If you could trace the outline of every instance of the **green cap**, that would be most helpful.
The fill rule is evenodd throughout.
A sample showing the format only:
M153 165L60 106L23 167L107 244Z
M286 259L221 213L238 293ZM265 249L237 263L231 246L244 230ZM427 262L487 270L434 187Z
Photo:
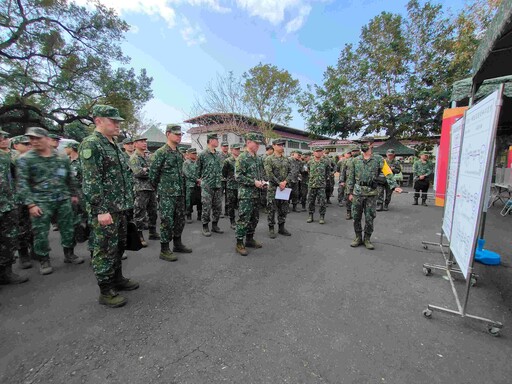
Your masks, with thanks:
M197 154L197 149L195 148L190 148L186 150L186 153L189 154Z
M57 140L61 140L61 137L58 135L51 133L49 133L48 136L49 138Z
M215 133L208 133L207 135L207 139L209 140L213 139L217 139L218 141L218 135Z
M269 144L265 146L265 149L268 150L273 150L273 145L271 144Z
M418 155L425 155L430 156L430 153L427 151L423 151Z
M227 146L229 146L229 143L227 141L223 141L221 144L222 147Z
M245 135L245 139L248 140L253 141L259 144L264 144L262 135L255 132L250 132Z
M92 113L94 118L97 117L105 117L113 120L120 121L124 121L124 120L120 115L118 109L111 106L105 105L95 105L93 108Z
M64 147L67 148L72 148L73 150L78 151L79 143L75 142L70 142Z
M136 136L132 138L132 142L147 140L147 138L142 136Z
M28 128L25 134L26 136L39 137L48 137L48 132L46 129L39 127L31 127L29 128Z
M360 149L357 147L353 147L351 151L352 152L360 152Z
M312 152L310 151L305 151L303 154L303 156L311 156L312 154Z
M272 141L272 144L275 145L284 145L286 141L283 139L276 139Z
M229 147L232 149L241 149L242 145L241 147L241 144L233 144Z
M324 148L320 147L316 146L318 147L313 147L312 150L314 152L323 151L323 149Z
M166 127L166 133L180 134L182 133L181 128L181 126L177 124L168 124Z
M0 129L0 135L7 137L11 135L7 132Z
M187 149L187 148L183 146L179 146L178 149L179 152L183 154L184 153L186 153Z
M395 153L394 149L389 149L385 152L388 154L395 154Z
M124 145L133 143L134 142L133 138L128 138L128 137L126 138L120 143Z

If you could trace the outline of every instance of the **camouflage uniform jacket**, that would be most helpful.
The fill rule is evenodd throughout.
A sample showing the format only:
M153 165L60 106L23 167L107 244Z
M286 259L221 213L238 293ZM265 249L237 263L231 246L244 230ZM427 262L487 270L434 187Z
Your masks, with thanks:
M291 182L291 164L290 159L283 156L278 157L274 155L270 155L265 159L264 166L265 171L267 178L269 182L268 190L273 191L274 194L279 185L282 181L286 181L289 185Z
M24 205L36 204L40 202L54 202L68 199L72 196L77 196L76 182L71 172L70 162L68 158L59 154L57 151L53 150L51 156L47 157L42 157L34 150L30 150L17 160L17 175L18 189L20 200Z
M15 191L13 174L12 169L12 164L10 155L6 153L1 152L0 155L0 212L2 213L10 211L15 208Z
M184 161L183 166L183 173L186 179L186 186L190 188L196 187L197 185L197 181L198 177L197 172L197 161L193 161L189 159L188 159Z
M183 156L178 149L174 150L166 144L155 152L153 159L150 166L149 177L152 185L157 190L160 197L172 197L185 196L185 176L183 173L183 168L184 160Z
M291 169L291 173L290 177L291 183L297 183L300 179L300 171L302 164L302 162L293 158L289 158Z
M433 163L427 160L424 164L421 160L418 160L414 162L413 167L413 179L414 181L419 180L419 176L423 175L428 176L424 179L428 180L430 176L433 172Z
M346 183L347 179L347 175L348 167L351 162L352 158L351 157L349 158L345 158L341 160L338 162L339 182L342 183Z
M133 175L133 191L154 191L153 187L149 179L149 174L150 162L145 156L141 156L136 150L129 160L129 164L131 171Z
M259 156L253 155L246 151L245 151L236 159L235 174L235 179L239 185L238 199L255 199L260 198L260 190L255 185L255 180L264 180L264 171L262 161Z
M306 161L302 162L301 166L300 175L301 173L302 182L308 184L309 182L309 167L308 162L304 162Z
M82 168L82 188L88 211L93 216L100 214L121 212L133 208L133 194L129 180L129 174L126 162L123 154L115 142L111 142L101 133L97 131L84 139L79 148L80 161Z
M377 180L384 164L384 159L379 155L373 155L368 159L366 159L361 155L352 160L348 166L347 174L346 187L349 194L365 196L374 196L378 195L377 184ZM397 186L392 174L389 174L385 179L391 189L396 188Z
M330 171L328 162L322 159L318 161L313 158L308 162L309 172L309 177L308 188L325 188L327 184L327 179L328 181Z
M221 159L216 151L212 153L208 148L199 154L197 162L198 162L198 175L201 180L201 187L217 188L221 188L222 166Z
M238 188L238 184L236 180L235 179L235 168L236 160L233 155L229 157L224 160L224 162L222 172L223 176L226 180L227 184L226 183L226 188L232 190L237 190Z

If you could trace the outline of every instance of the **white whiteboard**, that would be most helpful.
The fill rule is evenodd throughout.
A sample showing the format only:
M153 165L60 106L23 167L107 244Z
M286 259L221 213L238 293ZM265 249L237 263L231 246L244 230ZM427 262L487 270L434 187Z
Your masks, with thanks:
M480 217L482 213L484 189L487 180L488 170L491 166L490 162L492 155L492 145L494 140L501 101L501 91L498 90L468 110L465 117L463 139L460 157L459 172L457 180L455 204L451 234L450 248L466 280L473 260L479 227Z
M444 233L449 241L451 241L451 235L455 202L457 179L459 169L460 157L464 123L464 118L461 118L452 125L450 137L450 155L448 167L447 182L447 187L445 193L445 204L442 227Z

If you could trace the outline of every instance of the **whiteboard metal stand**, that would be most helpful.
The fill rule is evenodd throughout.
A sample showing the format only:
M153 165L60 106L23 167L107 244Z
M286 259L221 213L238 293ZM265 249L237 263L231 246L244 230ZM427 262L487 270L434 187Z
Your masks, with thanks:
M430 304L427 305L427 309L423 310L423 316L431 319L433 311L437 311L446 313L464 318L467 318L481 322L486 323L488 332L494 336L499 336L503 323L479 316L472 315L467 313L467 307L470 291L472 284L471 278L466 279L465 296L462 305L451 275L454 271L451 267L449 260L454 260L450 249L450 255L447 261L446 271L455 299L457 306L457 310L451 309ZM478 239L478 235L472 245L468 272L468 276L473 276L473 270L474 258ZM493 132L491 148L495 149L496 132L500 113L496 113L493 125ZM501 83L499 90L500 93L499 102L496 107L500 112L502 104L502 98L504 86ZM482 212L479 212L478 219L477 234L481 233L481 227L483 223L483 217ZM486 164L484 180L489 180L489 174L494 164ZM480 208L485 203L486 193L480 195ZM443 246L441 249L444 255Z

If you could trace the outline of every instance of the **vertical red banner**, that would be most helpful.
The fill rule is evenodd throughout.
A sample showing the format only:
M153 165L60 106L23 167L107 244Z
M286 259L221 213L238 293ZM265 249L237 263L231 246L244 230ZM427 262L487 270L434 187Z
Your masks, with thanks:
M507 168L512 168L512 146L509 147L507 163Z
M464 114L468 107L460 107L456 108L446 109L443 114L443 119L442 123L440 144L436 161L436 179L435 193L436 191L435 205L443 207L445 200L445 195L447 183L447 176L449 160L451 126Z

